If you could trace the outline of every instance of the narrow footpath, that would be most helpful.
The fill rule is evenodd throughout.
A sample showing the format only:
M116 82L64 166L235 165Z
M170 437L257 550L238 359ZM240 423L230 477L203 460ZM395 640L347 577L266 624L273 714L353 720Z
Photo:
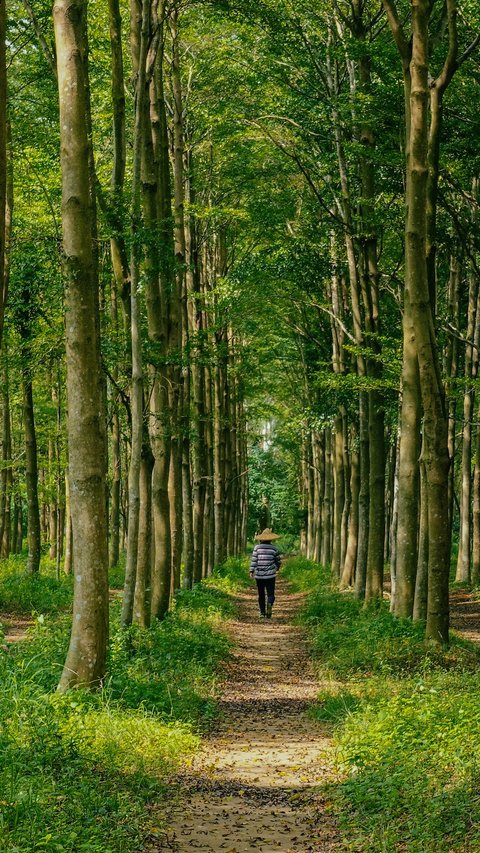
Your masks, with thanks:
M182 794L179 801L160 816L167 829L161 838L146 847L151 853L155 851L245 853L252 850L261 853L322 853L339 849L338 832L317 787L334 777L331 742L328 727L312 719L306 711L319 690L309 666L303 630L293 622L304 596L289 593L280 579L273 619L259 621L255 593L251 590L237 597L239 620L231 623L235 650L222 697L220 720L201 753L180 780Z

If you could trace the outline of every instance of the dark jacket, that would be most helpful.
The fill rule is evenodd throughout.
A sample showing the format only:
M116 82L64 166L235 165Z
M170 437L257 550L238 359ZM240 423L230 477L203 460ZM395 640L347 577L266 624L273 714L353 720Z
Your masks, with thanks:
M250 572L254 574L256 579L267 579L275 577L280 567L281 558L280 553L272 543L268 542L260 542L255 545L252 555L250 567Z

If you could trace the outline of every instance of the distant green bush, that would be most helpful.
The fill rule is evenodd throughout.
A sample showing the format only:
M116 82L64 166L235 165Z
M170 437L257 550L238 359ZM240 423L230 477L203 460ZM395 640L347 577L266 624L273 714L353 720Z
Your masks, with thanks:
M328 569L302 556L296 556L287 560L282 568L282 576L288 580L293 591L299 592L314 591L320 588L328 588L330 584L330 573Z
M212 577L205 580L203 584L210 587L215 587L229 593L233 593L249 585L249 559L244 557L229 557L221 565L216 567Z
M112 589L123 589L125 578L125 566L126 556L124 552L120 557L119 563L115 566L109 569L109 587Z

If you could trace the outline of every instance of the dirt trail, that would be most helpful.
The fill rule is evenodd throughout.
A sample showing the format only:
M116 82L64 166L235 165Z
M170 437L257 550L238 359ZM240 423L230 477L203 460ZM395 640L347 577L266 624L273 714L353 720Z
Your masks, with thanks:
M450 623L452 628L459 633L472 642L480 645L480 598L478 592L470 592L466 590L456 589L450 591Z
M285 585L280 582L273 620L260 621L253 591L238 597L239 619L231 625L236 648L223 694L221 719L202 752L182 781L182 795L177 806L161 816L167 825L167 832L146 849L154 851L243 853L254 851L261 853L301 853L338 850L338 833L316 787L333 777L331 744L328 729L310 718L305 711L315 697L319 688L309 668L302 629L291 623L303 597L287 593Z
M26 638L29 629L33 623L33 621L31 617L22 614L6 613L0 612L0 625L4 633L3 640L6 643L11 643L18 642Z

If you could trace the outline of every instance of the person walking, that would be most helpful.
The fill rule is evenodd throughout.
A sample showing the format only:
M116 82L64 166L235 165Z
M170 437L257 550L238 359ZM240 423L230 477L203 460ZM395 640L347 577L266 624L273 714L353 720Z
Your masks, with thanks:
M271 618L273 605L275 600L275 584L276 576L280 568L281 557L279 550L271 543L280 537L267 528L255 537L257 541L252 554L250 566L250 576L256 580L260 613L260 618Z

